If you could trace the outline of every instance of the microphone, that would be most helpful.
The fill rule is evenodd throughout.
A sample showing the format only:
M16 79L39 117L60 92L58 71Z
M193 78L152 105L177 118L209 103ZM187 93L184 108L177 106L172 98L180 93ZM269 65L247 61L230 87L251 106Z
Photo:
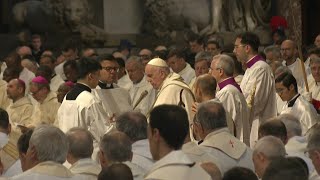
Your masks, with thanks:
M148 91L146 90L142 92L139 98L133 107L134 110L140 103L148 94Z

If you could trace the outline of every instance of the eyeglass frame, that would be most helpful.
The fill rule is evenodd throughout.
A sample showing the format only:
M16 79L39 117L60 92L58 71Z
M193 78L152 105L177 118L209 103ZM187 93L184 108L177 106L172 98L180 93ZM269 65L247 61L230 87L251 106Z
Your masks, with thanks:
M102 67L102 69L110 73L112 70L117 73L119 72L120 68L116 67Z

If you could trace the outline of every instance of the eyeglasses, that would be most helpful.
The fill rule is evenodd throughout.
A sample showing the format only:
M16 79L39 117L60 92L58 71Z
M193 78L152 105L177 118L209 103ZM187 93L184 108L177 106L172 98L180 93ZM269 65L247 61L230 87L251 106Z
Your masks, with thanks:
M102 69L106 70L108 72L114 71L115 72L119 72L119 68L117 67L102 67Z
M238 49L236 48L247 46L245 44L241 44L239 45L234 45L234 49Z

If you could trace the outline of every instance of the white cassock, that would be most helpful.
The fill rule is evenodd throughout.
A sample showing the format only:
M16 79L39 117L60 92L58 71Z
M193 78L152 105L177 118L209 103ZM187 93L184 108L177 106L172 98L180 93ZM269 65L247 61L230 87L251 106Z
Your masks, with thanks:
M63 65L67 62L65 61L61 63L54 68L55 73L60 76L63 80L66 80L67 79L64 73Z
M316 100L320 101L320 82L318 83L317 83L311 73L308 77L309 92L311 92L312 98Z
M38 164L34 167L18 175L11 178L9 179L16 180L44 180L42 179L49 180L84 180L85 178L80 175L75 175L71 173L68 169L61 164L51 161L46 161Z
M132 173L133 177L134 180L143 180L143 178L146 172L146 170L135 164L129 161L123 162L125 164L129 167Z
M297 118L300 122L302 130L302 134L305 135L310 128L319 121L319 117L316 110L315 109L311 103L310 103L306 100L299 94L298 94L295 96L289 101L286 104L283 108L281 114L287 113L292 115Z
M154 164L154 165L149 172L147 172L144 178L152 180L157 179L162 179L183 180L194 180L196 179L207 180L211 179L210 175L205 171L197 164L193 161L189 159L189 158L185 153L180 150L176 151L173 151L168 154Z
M297 82L298 90L298 92L302 94L305 90L305 85L304 81L302 68L301 63L301 61L298 57L295 62L292 64L288 66L287 67L291 70L292 74L295 78ZM306 68L306 72L307 78L309 74L308 73L308 72ZM286 67L286 62L284 61L283 62L283 63Z
M19 154L17 146L17 139L14 139L8 136L7 134L0 132L0 153L1 161L3 168L3 174L0 175L3 177L11 177L19 174L22 173L21 164L19 157Z
M56 93L58 89L61 84L65 83L63 79L62 79L60 75L56 74L52 77L52 78L50 82L50 89L51 91Z
M29 92L29 85L32 80L35 76L35 74L26 68L22 68L24 69L20 72L19 79L20 79L24 81L26 86L26 89L25 93L28 94Z
M190 124L192 122L194 113L192 111L192 105L194 101L193 93L192 92L188 86L182 81L181 76L175 73L170 73L164 81L162 85L157 94L153 107L164 104L169 104L178 105L185 108L187 112Z
M186 63L186 67L178 73L183 79L185 83L189 85L191 81L195 76L195 72L193 68L189 65L191 64Z
M254 167L252 159L252 150L239 140L235 136L231 135L227 128L224 128L217 130L208 134L200 145L201 149L208 153L212 156L218 159L218 164L222 174L223 174L230 169L236 166L246 167L254 171Z
M150 152L149 142L148 139L145 139L134 142L132 145L132 149L133 155L131 162L147 170L151 169L154 163L154 161Z
M240 90L239 86L233 78L232 77L224 80L218 84L218 85L220 89L216 94L216 98L218 98L223 105L225 109L231 116L234 122L236 130L236 137L246 144L249 145L250 141L250 132L249 111L246 100L244 96Z
M130 87L129 92L133 108L135 106L137 106L133 109L136 111L138 111L145 115L149 112L152 106L155 99L155 91L149 82L147 82L145 75L142 80L138 83L136 84L132 84L131 89ZM147 92L147 93L144 97L145 92Z
M46 98L45 99L42 103L37 102L34 108L34 111L32 117L32 124L33 126L37 126L41 124L48 124L53 125L56 119L58 110L60 106L60 104L57 99L56 93L50 91Z
M270 67L260 56L255 56L250 60L245 64L247 64L247 68L240 86L243 93L247 101L250 112L250 122L252 123L251 127L250 140L250 146L253 147L258 139L258 131L259 125L268 119L277 116L277 109L276 96L274 76Z
M127 90L129 90L131 87L132 83L128 75L129 74L125 74L124 76L119 79L118 80L117 84L118 86Z
M94 151L93 157L95 160L95 156L98 151L98 143L100 142L100 138L104 135L107 129L107 125L109 125L109 118L107 114L103 108L102 103L96 96L91 93L91 89L86 85L77 83L71 91L65 96L63 101L58 111L57 118L57 124L60 129L64 132L66 132L70 129L74 127L82 127L90 131L94 138L94 146L95 150Z
M0 80L0 106L2 109L6 109L9 105L11 101L7 96L7 90L6 92L7 86L7 82L1 79Z
M88 180L96 180L98 176L101 171L101 166L95 161L90 158L83 158L85 159L80 159L72 165L69 169L73 174L79 174L86 178Z

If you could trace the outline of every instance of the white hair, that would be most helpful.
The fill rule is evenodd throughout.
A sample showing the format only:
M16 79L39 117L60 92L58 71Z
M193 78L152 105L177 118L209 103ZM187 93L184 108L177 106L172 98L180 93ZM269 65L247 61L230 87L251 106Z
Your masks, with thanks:
M278 157L284 157L286 154L285 146L284 145L280 139L273 136L265 136L258 141L254 148L253 152L254 154L261 153L265 155L267 159L271 160Z
M68 143L66 135L58 128L50 125L41 125L36 128L35 129L30 139L30 143L29 149L32 144L35 148L37 154L37 158L39 162L50 161L52 161L63 164L66 160L67 155L68 151Z
M302 130L300 121L295 117L293 115L289 114L282 114L276 118L278 119L284 123L286 127L288 134L289 132L291 133L295 136L301 136L302 134ZM288 138L290 138L289 136Z

